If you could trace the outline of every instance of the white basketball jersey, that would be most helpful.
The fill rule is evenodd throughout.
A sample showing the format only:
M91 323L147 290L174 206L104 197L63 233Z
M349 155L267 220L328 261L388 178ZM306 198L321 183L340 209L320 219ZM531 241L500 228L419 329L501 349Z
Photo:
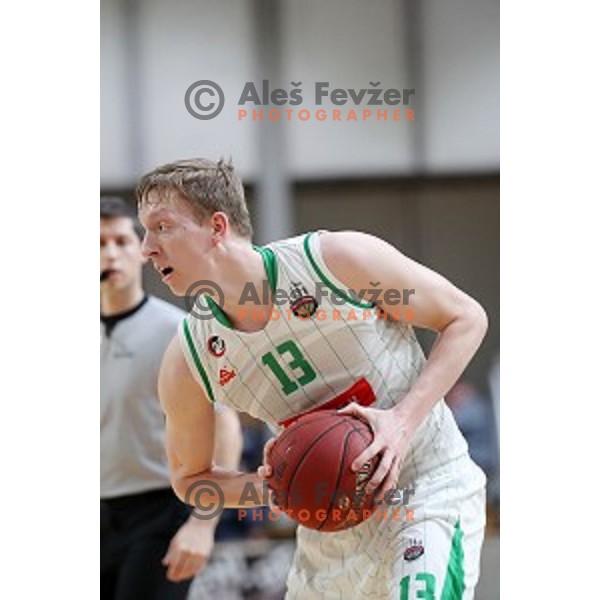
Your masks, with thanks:
M425 359L411 325L382 316L371 304L350 293L326 266L321 255L318 231L254 248L262 255L271 290L278 290L272 315L264 329L249 334L233 329L227 317L208 295L197 300L198 311L192 310L180 326L180 341L190 369L212 402L222 403L266 422L274 431L278 431L287 419L324 405L346 392L358 382L366 383L374 395L373 407L386 409L402 401L422 369ZM416 433L404 464L401 480L415 480L425 473L467 453L467 447L445 402L441 399Z

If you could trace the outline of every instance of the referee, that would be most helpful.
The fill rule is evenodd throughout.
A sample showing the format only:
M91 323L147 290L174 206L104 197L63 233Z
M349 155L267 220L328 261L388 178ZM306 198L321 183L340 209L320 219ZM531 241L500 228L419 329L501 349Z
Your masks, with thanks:
M175 333L184 313L164 301L145 295L142 286L142 264L141 241L143 231L132 208L119 198L100 198L101 309L101 598L108 600L165 600L185 598L193 577L203 568L212 550L217 521L204 521L190 517L188 508L178 500L171 488L164 444L164 416L159 403L157 388L158 372L164 351ZM241 430L236 414L229 409L218 407L215 462L228 469L237 469L242 446Z

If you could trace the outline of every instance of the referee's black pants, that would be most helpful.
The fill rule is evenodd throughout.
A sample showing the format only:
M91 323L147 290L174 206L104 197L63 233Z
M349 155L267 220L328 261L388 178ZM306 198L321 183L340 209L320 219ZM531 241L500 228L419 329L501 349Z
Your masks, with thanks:
M161 563L173 536L190 515L187 507L179 501L171 489L163 489L123 497L101 500L101 600L185 600L192 580L176 583L170 582L166 577L166 568Z

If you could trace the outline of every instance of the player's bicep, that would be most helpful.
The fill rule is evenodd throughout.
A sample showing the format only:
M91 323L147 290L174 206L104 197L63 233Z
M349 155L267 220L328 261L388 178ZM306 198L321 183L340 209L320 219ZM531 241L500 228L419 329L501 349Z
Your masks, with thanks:
M214 448L215 417L213 408L202 389L191 374L176 337L170 344L165 353L159 376L159 397L166 417L165 432L165 444L171 472L171 478L174 484L188 476L199 474L211 468Z
M398 315L399 320L407 320L413 325L439 332L478 303L444 277L404 255L389 245L382 242L385 246L382 251L381 279L388 285L388 289L398 289L398 297L402 294L402 303L386 301L386 297L383 293L382 306L391 316Z
M214 461L218 466L230 469L238 469L243 447L243 439L242 430L239 418L236 412L230 408L221 405L220 410L215 410L215 440Z

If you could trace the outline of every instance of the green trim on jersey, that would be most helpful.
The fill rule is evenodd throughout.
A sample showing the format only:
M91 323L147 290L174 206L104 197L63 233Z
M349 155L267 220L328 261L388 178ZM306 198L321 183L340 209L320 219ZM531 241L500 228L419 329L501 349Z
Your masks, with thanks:
M201 362L199 355L194 344L187 320L187 318L183 320L184 335L188 346L188 348L207 391L210 400L214 405L215 400L210 382Z
M207 294L206 297L207 302L216 320L224 326L230 329L234 329L233 325L227 316L222 310L218 304L213 300L211 296Z
M441 597L440 600L460 600L463 596L465 588L463 564L464 560L464 553L462 543L463 537L463 533L460 527L460 521L457 521L451 547L451 551Z
M274 294L277 289L278 278L277 263L274 252L269 248L253 245L253 249L257 251L261 254L271 291Z
M277 263L275 255L271 249L253 245L253 249L260 253L262 258L270 289L274 295L277 288L278 276ZM206 295L207 302L214 316L220 324L230 329L235 330L234 326L218 304L214 301L210 295Z
M309 241L311 237L316 232L310 232L305 237L303 246L309 261L312 267L322 281L333 291L340 297L344 299L346 302L359 308L370 309L374 308L374 304L362 302L353 298L340 289L330 280L326 276L319 267L314 258L310 249L310 245Z

